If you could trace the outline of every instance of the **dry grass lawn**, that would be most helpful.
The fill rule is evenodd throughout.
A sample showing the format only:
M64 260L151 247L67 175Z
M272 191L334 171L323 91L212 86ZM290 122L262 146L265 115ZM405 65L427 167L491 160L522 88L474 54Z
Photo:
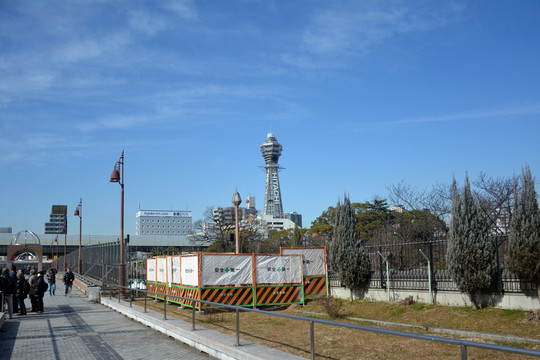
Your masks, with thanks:
M384 327L400 331L414 332L443 337L453 336L430 332L429 327L447 328L516 336L540 339L540 322L527 320L528 312L487 308L475 311L467 307L461 308L419 304L404 305L379 302L357 301L353 302L343 301L342 314L347 316L336 320L374 327L383 326L347 319L351 317L421 325L429 330L398 327ZM355 330L315 323L315 351L317 359L454 359L460 356L460 346L449 345L388 335L382 335L360 330ZM310 343L309 322L247 312L240 312L240 340L254 342L307 358L310 358ZM235 312L224 310L213 310L196 316L196 325L201 326L235 336ZM317 316L312 313L326 314L318 300L312 300L305 305L293 305L286 307L265 308L273 312L328 319L327 315ZM529 357L468 347L468 359L531 359ZM176 305L167 305L167 316L191 321L192 310L178 310ZM540 344L495 342L482 339L466 338L473 341L497 343L504 345L540 350ZM163 312L163 302L147 301L147 307ZM142 301L138 300L134 305L142 305Z

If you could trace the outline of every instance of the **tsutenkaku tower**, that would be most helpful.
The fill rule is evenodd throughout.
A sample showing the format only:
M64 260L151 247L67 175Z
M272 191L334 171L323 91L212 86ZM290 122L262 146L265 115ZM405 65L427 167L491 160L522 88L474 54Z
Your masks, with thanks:
M273 133L268 133L266 140L260 147L261 152L266 164L264 167L266 174L266 179L264 205L264 215L271 215L275 218L283 218L283 209L281 197L281 193L278 173L280 169L278 161L282 151L282 145L278 143L277 139Z

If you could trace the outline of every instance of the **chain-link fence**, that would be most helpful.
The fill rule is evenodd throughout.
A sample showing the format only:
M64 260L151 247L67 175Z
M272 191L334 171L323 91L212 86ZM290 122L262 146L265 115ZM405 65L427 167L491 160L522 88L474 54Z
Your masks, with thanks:
M75 272L91 277L102 282L118 283L118 267L120 256L120 241L115 242L86 246L81 248L82 272L80 270L78 265L79 261L79 251L77 250L66 255L65 260L65 268L70 268ZM60 256L57 261L59 270L64 267L64 257Z

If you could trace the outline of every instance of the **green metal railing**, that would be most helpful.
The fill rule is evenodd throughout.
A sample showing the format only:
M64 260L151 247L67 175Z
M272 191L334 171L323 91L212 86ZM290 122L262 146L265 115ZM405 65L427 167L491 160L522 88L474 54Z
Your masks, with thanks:
M540 351L523 348L485 343L473 341L457 339L392 330L374 327L346 323L329 320L272 312L262 310L216 303L207 301L188 298L162 293L139 289L132 289L128 287L122 288L115 284L108 284L109 290L109 297L112 298L112 293L111 289L117 289L118 301L121 301L122 293L133 292L139 292L144 293L144 312L147 312L147 303L148 293L154 296L162 296L164 305L163 309L164 313L164 320L167 320L167 299L173 298L177 300L186 300L203 303L207 305L228 308L236 311L236 342L235 346L241 346L240 341L240 327L239 312L244 311L286 318L303 321L309 323L310 335L310 347L311 359L315 359L315 345L314 328L316 323L339 327L365 331L387 335L397 336L420 340L435 342L459 346L461 358L463 360L467 359L467 348L478 348L482 349L528 356L540 358ZM195 331L195 319L196 309L194 305L192 309L192 330ZM128 296L130 303L130 307L132 306L133 296Z

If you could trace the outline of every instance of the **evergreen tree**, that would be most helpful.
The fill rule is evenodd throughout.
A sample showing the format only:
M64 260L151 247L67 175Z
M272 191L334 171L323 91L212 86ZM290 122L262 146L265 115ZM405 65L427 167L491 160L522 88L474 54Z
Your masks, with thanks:
M521 191L518 190L517 181L515 181L515 186L513 210L513 215L511 220L509 238L509 245L507 263L510 270L522 278L528 279L536 283L539 299L540 297L540 213L535 186L529 167L527 165L522 172L522 186Z
M477 296L480 290L488 288L496 271L495 250L489 234L489 227L472 195L467 175L461 196L458 189L454 178L452 186L452 204L447 256L448 269L454 281L461 291L469 294L474 310L478 309Z
M351 299L353 289L357 288L367 282L369 278L371 269L369 256L357 236L356 229L356 219L349 199L346 194L342 204L338 201L336 209L336 217L331 248L331 268L338 273L341 283L351 290Z
M302 243L303 238L302 233L299 228L297 223L295 223L294 231L293 234L291 244L292 247L302 247L303 244Z

